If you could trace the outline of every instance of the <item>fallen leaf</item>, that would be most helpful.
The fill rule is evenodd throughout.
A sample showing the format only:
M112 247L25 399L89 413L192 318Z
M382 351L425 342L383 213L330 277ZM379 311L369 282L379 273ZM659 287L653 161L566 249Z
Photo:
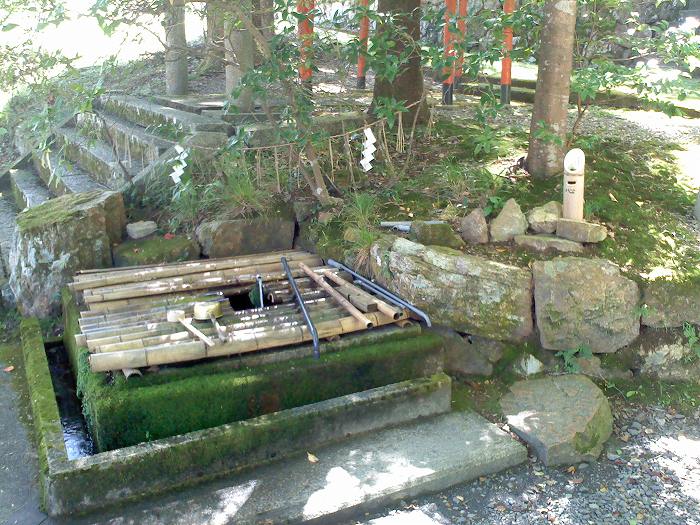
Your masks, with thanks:
M630 440L630 436L627 434L623 434L625 435L620 436L620 439L625 442L628 442Z
M307 452L307 458L310 463L315 463L319 462L319 459L313 454L309 452Z
M15 368L15 367L11 365L4 368L3 371L8 373L12 372Z
M461 502L465 501L464 500L464 497L458 495L457 497L456 495L456 499L460 501Z
M175 235L171 233L167 233L163 236L165 240L170 240L176 237L175 236Z
M566 469L568 473L570 473L572 474L576 472L576 468L575 466L571 466Z
M582 478L574 478L570 480L570 483L574 484L578 484L583 483L584 479Z
M612 201L617 203L618 201L615 196L611 193L609 193L609 196Z
M496 510L498 510L500 512L505 512L507 510L505 506L503 505L498 505L497 507L496 505Z

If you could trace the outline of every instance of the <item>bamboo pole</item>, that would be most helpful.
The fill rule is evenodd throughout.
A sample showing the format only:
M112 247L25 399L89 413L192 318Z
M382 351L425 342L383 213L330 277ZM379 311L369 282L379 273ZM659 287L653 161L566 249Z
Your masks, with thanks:
M356 286L352 283L331 272L325 272L324 270L323 275L353 294L353 296L362 297L367 301L369 297L373 301L379 311L397 320L403 317L405 313L402 309L390 305L379 298L370 294ZM339 292L345 295L342 291Z
M91 353L99 353L119 351L141 348L162 344L192 339L191 334L185 330L169 334L147 337L97 346L91 349ZM303 315L290 313L273 319L273 323L267 319L257 319L223 327L225 331L232 331L241 333L248 330L268 327L271 330L289 327L305 323ZM337 307L312 314L314 322L321 322L345 316L346 311L341 307ZM201 331L206 335L216 335L213 329L205 328Z
M246 265L247 261L254 262L262 259L271 261L278 260L284 256L291 260L300 255L313 255L309 252L298 250L286 251L268 252L258 255L251 255L198 260L160 263L112 268L101 268L77 271L75 275L76 280L87 280L92 279L101 274L120 272L127 273L137 270L138 271L151 269L170 268L193 267L199 265L219 264L227 261L236 261L242 265Z
M119 270L87 279L79 279L69 284L69 288L76 292L104 286L142 282L158 279L219 270L240 269L275 263L281 267L279 262L281 255L265 255L255 259L251 258L202 261L193 262L174 266L160 266L152 268L136 268L126 271ZM290 262L302 261L315 266L322 265L322 260L316 255L301 252L289 254Z
M125 368L137 368L245 353L265 349L298 344L312 339L305 324L273 332L263 332L259 334L245 334L241 336L233 335L229 342L216 345L208 349L202 342L192 342L174 343L118 352L96 353L89 356L90 367L93 372L103 372ZM366 324L353 316L347 316L335 320L318 323L316 328L320 337L325 339L336 336L366 329ZM367 314L372 324L378 326L394 323L394 319L379 312Z
M177 331L178 326L172 323L165 322L161 323L152 323L148 325L142 325L140 331L133 327L118 327L112 330L85 334L77 334L75 338L78 346L87 346L90 351L97 347L108 344L119 343L151 336L167 335ZM257 319L273 319L281 314L296 310L296 305L279 305L285 307L284 311L267 312L266 310L276 307L269 307L259 310L249 310L247 315L230 318L225 317L219 320L227 326ZM307 308L313 316L317 310L329 309L325 299L308 303Z
M370 328L373 326L371 321L358 309L324 280L322 276L316 274L316 273L303 263L299 263L300 268L332 297L340 304L355 318L359 321L365 323L366 328Z
M155 281L136 287L106 291L99 289L92 290L90 294L85 292L83 298L92 310L92 304L112 301L127 301L148 296L180 293L186 291L209 289L217 286L230 285L255 284L257 275L261 275L264 281L280 280L287 276L283 271L269 270L258 268L247 268L251 273L241 274L228 270L208 272L196 278L190 275L179 278L172 278L168 280ZM304 273L297 269L292 269L292 275L296 277ZM319 272L329 267L318 267L313 270Z

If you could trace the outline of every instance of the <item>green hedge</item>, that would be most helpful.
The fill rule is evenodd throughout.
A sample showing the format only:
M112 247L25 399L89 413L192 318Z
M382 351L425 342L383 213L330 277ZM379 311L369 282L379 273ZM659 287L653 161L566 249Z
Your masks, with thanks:
M87 349L76 346L73 335L77 329L78 313L68 293L64 298L64 310L66 325L66 342L77 377L78 391L82 398L84 413L95 443L101 451L113 449L242 420L277 411L432 374L439 370L441 362L442 339L434 334L417 335L409 339L396 337L389 341L348 347L341 351L323 354L319 361L309 357L237 370L222 369L220 363L233 360L202 364L174 369L167 374L151 374L127 381L117 380L107 385L105 374L95 374L89 370Z

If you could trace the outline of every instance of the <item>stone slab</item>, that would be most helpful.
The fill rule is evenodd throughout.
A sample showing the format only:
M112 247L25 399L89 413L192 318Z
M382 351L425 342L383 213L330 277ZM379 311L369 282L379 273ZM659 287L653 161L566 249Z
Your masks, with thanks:
M579 253L583 252L583 247L580 243L566 239L544 234L536 235L516 235L513 240L517 246L539 252L545 252L549 251L563 253Z
M119 512L90 517L73 523L101 523L105 522L153 524L232 523L239 525L267 523L336 523L402 499L436 491L518 465L528 459L525 447L479 415L469 412L455 412L351 439L341 443L310 450L318 461L312 463L305 454L260 468L248 474L230 477L171 495L157 502L144 502L131 509L126 517Z

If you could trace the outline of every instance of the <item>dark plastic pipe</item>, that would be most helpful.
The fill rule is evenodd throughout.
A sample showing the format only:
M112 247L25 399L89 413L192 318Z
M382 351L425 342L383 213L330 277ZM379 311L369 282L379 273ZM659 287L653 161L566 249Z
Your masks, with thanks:
M319 339L317 331L310 317L291 271L287 262L286 257L281 257L281 263L286 274L289 283L295 296L296 301L303 315L307 326L312 336L313 342L314 358L320 358L320 354Z
M432 326L430 319L426 313L409 303L379 285L359 274L347 266L332 259L328 259L327 264L332 267L340 269L345 271L352 275L362 286L400 307L407 309L422 319L428 327Z

